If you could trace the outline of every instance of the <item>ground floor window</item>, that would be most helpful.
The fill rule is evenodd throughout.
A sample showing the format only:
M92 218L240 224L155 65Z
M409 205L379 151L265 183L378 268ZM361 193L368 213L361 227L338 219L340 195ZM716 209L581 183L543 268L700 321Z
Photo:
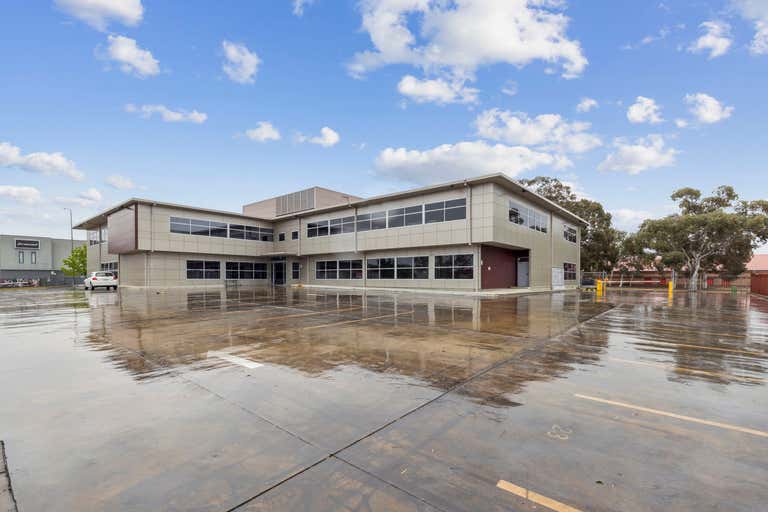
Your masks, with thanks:
M226 262L226 279L237 280L267 279L267 263L241 262Z
M362 259L355 260L321 261L316 261L316 279L362 279Z
M577 269L576 264L570 263L563 263L564 277L564 281L573 281L577 280Z
M118 262L109 262L107 263L102 263L100 267L102 271L117 271L118 269Z
M220 279L220 261L195 260L187 260L187 279Z
M429 279L429 256L419 256L417 257L396 257L396 273L397 279Z
M395 279L395 258L375 258L367 260L367 279Z
M459 255L435 256L435 279L473 279L473 254L461 254Z
M301 267L299 262L292 262L292 279L295 280L299 280L300 278L300 269Z

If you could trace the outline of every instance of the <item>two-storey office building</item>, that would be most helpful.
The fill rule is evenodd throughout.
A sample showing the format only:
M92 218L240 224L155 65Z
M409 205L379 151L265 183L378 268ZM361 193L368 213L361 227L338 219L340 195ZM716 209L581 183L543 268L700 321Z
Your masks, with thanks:
M477 291L487 289L521 288L544 290L576 287L580 264L579 227L586 222L500 173L365 199L317 187L245 205L241 214L139 199L131 199L75 226L88 231L88 271L119 268L121 285L160 287L197 286L224 286L228 281L270 285L314 285L344 287L434 289Z
M72 278L65 275L61 270L63 266L64 259L70 256L72 248L81 246L85 243L80 240L60 239L23 235L0 235L0 281L33 280L39 280L42 285L59 285L72 283Z

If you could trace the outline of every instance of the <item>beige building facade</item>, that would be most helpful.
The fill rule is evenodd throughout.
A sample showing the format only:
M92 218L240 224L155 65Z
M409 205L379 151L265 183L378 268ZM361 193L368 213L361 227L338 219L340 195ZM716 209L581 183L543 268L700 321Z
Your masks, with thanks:
M477 291L510 288L553 290L576 287L580 266L579 235L583 220L501 174L496 174L366 199L317 187L245 205L241 214L139 199L131 199L75 226L88 231L88 270L117 270L122 286L148 287L287 286L296 285L355 288L385 288Z

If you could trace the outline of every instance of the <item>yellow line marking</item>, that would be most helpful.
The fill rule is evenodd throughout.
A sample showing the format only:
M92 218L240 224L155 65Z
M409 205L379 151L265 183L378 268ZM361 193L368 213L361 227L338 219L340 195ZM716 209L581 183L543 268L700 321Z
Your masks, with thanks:
M516 495L537 504L548 508L556 512L583 512L580 510L575 508L534 492L522 487L516 485L504 480L499 480L496 487Z
M378 319L391 318L402 315L413 314L415 310L410 311L401 313L391 314L374 317L369 317L353 320L336 322L334 323L326 324L315 326L309 326L301 328L301 330L307 330L323 328L355 323Z
M768 438L768 432L742 427L725 423L718 422L691 417L660 410L643 407L621 402L603 399L586 395L574 394L576 397L615 406L623 407L640 411L678 419L735 431Z
M656 363L641 361L636 361L617 358L609 358L610 360L623 363L661 368L670 370L676 372L695 374L708 375L719 377L726 379L754 381L760 383L765 382L765 380L760 378L745 376L733 375L721 372L716 372L680 367L670 364Z
M754 351L750 351L735 349L731 349L719 347L712 347L693 344L673 343L669 342L653 341L648 340L645 344L654 345L660 345L678 347L694 348L699 349L743 354L758 357L768 357L768 353L762 353Z

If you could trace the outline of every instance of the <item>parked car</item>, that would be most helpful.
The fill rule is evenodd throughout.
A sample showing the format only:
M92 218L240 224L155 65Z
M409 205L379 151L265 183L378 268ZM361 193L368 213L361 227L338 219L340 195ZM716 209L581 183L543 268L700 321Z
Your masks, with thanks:
M116 274L112 272L101 272L91 272L84 281L85 289L95 290L97 288L112 288L117 290L118 286L118 279Z

